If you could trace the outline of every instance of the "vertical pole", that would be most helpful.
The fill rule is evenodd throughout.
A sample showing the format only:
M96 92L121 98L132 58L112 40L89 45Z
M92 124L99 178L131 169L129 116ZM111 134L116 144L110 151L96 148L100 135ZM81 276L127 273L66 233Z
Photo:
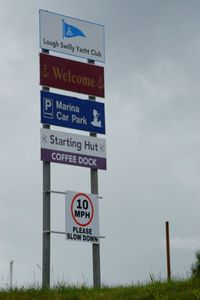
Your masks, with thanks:
M100 262L100 244L98 243L93 243L92 246L93 267L93 287L96 288L100 288L101 286L101 281ZM96 169L90 169L90 173L91 189L91 193L94 194L98 194L98 170ZM91 100L95 101L97 99L93 96L89 96L88 98ZM95 61L88 59L88 63L93 64L95 64ZM95 133L90 133L90 136L97 137L97 134Z
M96 243L93 243L92 246L93 264L93 284L94 288L99 288L101 287L101 283L100 264L100 244ZM94 169L92 169L90 170L91 178L91 193L94 194L98 194L98 170Z
M50 162L47 162L43 161L43 246L42 267L42 287L45 288L49 288L50 286L50 231L51 227L50 223L51 217L51 197L50 192L46 192L51 190L51 173ZM50 125L43 124L43 128L45 128L50 129ZM42 53L49 53L49 51L47 50L42 49ZM46 87L42 87L43 90L48 90L50 89Z
M167 278L169 282L171 279L171 270L170 255L170 245L169 230L169 223L170 222L166 221L166 246L167 263Z
M14 260L10 261L10 289L12 289L13 277L13 265L14 261L12 261Z

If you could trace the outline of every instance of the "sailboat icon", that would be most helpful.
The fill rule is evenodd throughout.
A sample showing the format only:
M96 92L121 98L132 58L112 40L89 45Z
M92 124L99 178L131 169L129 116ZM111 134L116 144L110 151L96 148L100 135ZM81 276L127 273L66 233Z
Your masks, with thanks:
M101 126L101 120L99 120L100 114L96 109L93 109L93 121L91 123L93 126L98 127L100 128Z

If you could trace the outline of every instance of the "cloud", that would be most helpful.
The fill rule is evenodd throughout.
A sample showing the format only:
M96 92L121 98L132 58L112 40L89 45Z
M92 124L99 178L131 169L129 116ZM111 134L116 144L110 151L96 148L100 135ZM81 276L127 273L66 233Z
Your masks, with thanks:
M165 240L164 221L169 220L172 228L171 247L178 255L175 271L183 274L191 263L194 252L198 245L199 211L200 143L198 138L200 123L199 79L200 75L199 60L200 41L199 36L199 13L200 4L196 1L173 1L161 2L156 0L150 1L106 1L75 0L66 8L66 2L44 0L41 8L41 1L24 1L16 2L3 0L1 4L0 21L1 44L0 59L1 100L0 121L1 156L0 167L1 186L0 195L1 226L0 237L2 248L0 262L0 273L5 279L10 259L14 259L15 278L19 284L41 280L41 273L35 263L41 266L42 232L42 164L40 160L39 130L40 126L39 107L39 38L38 9L42 8L106 25L106 62L105 66L106 92L105 104L106 110L106 130L108 171L99 171L99 194L104 197L100 202L100 222L101 234L107 237L101 242L102 264L102 279L108 284L129 282L146 279L151 270L164 273ZM52 279L64 278L70 282L81 282L83 277L92 285L92 270L91 245L66 242L63 236L52 237ZM62 191L69 190L90 192L90 173L88 169L52 164L52 189ZM65 223L64 206L64 197L52 195L52 229L63 231ZM77 98L82 95L74 94Z
M192 236L188 237L171 237L170 240L170 247L173 252L173 250L180 251L193 251L193 253L200 248L200 240L198 236ZM165 241L161 241L163 242L158 242L157 245L162 248L165 248L166 246L166 245Z

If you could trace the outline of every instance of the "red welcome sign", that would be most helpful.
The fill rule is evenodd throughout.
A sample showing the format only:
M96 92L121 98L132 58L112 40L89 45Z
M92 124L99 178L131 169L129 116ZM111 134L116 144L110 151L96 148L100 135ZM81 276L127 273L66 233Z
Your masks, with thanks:
M44 86L51 87L74 92L81 93L93 96L104 97L104 68L99 66L94 65L66 59L59 57L52 56L48 54L40 53L40 84Z

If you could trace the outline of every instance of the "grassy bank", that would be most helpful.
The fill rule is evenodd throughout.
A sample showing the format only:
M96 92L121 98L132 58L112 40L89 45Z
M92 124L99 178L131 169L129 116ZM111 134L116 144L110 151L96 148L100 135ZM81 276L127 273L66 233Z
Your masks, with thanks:
M200 300L200 279L187 280L180 281L172 281L168 283L156 282L150 284L124 287L125 286L108 288L107 286L101 289L93 289L84 287L80 288L64 287L60 287L48 290L36 289L16 289L9 291L0 291L0 300L23 300L30 299L53 300L62 300L66 299L73 300L89 300L93 299L98 300L116 300L120 299L127 300L125 299L142 300L187 300Z

